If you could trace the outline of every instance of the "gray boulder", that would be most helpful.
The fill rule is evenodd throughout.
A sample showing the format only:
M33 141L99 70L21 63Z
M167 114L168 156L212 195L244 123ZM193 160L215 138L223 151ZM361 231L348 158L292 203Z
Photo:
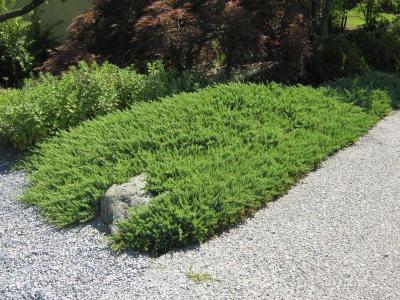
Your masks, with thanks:
M101 221L108 226L110 231L112 234L117 233L118 229L116 225L120 220L128 217L128 209L134 206L146 204L152 199L145 189L147 183L145 174L142 174L132 178L129 182L119 185L113 185L104 195L101 200L100 215Z

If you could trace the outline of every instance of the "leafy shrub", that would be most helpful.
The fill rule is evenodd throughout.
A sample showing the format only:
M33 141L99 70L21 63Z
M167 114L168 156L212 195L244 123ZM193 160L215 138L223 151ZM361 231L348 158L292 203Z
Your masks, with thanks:
M399 36L400 36L400 16L397 16L391 23L389 28L390 32L391 32L396 35Z
M315 83L331 80L336 78L352 76L363 73L369 69L385 72L400 73L400 36L391 32L380 30L369 32L360 30L329 37L322 41L316 50L315 58L312 67L312 76Z
M157 63L150 66L148 75L142 75L129 68L122 69L114 65L106 63L101 66L94 64L81 63L79 67L75 68L59 77L48 74L41 74L38 80L26 80L24 88L11 90L7 93L0 96L0 141L11 143L15 147L22 150L49 136L55 135L58 131L76 126L81 122L99 116L104 115L119 109L124 109L136 102L156 99L158 97L172 94L181 91L191 91L199 87L201 83L195 81L197 77L189 73L183 78L178 78L176 73L165 71L161 63Z
M18 85L19 81L28 75L32 68L34 59L29 50L32 41L28 38L30 30L30 22L22 18L16 18L0 23L0 86ZM15 2L14 0L8 1L4 0L0 0L0 13L8 11Z
M282 194L302 176L317 166L322 159L358 138L390 110L389 100L383 104L375 97L370 99L379 101L361 108L346 102L342 94L330 87L315 89L303 86L285 87L273 83L268 85L242 84L220 85L189 94L182 94L151 103L138 103L130 110L119 112L91 121L42 144L36 152L25 164L30 172L31 185L24 195L26 203L37 205L49 220L60 227L89 220L98 214L99 199L112 184L127 182L129 178L142 173L148 174L148 191L155 197L148 205L130 210L130 217L119 224L120 234L113 237L115 249L119 250L126 247L155 254L161 254L175 247L181 247L202 242L221 231L232 226L267 202Z
M182 72L178 72L174 69L166 70L162 61L155 61L147 64L147 73L148 75L146 79L146 97L149 99L155 99L158 97L163 97L167 95L170 95L184 91L194 91L209 84L213 81L188 70Z
M374 69L385 72L400 72L400 36L389 32L379 30L371 32L360 31L347 34L347 38L359 48L368 65Z
M313 62L313 75L316 82L323 82L337 78L351 76L351 75L360 74L368 70L368 66L360 50L357 45L351 42L343 35L339 35L337 36L331 36L320 43L316 50L315 58Z

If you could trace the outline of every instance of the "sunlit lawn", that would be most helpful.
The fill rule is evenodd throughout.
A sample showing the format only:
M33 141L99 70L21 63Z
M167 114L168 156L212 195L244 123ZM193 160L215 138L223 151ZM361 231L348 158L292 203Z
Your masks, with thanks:
M348 16L347 25L347 29L352 30L356 29L356 28L364 25L365 24L365 20L363 15L362 12L357 9L354 9L349 12ZM395 14L385 13L381 13L380 16L382 18L391 21L396 17Z

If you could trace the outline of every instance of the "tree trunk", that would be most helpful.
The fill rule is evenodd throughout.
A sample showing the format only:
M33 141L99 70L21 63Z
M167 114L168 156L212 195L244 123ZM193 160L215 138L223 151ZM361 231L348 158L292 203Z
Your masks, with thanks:
M334 0L326 0L323 8L320 26L320 35L323 37L328 35L329 23L333 6L333 4Z

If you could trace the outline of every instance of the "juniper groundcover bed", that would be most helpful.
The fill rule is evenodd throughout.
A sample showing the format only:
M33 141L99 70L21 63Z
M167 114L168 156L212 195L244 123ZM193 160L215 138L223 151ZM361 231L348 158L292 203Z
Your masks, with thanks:
M148 178L148 191L154 196L150 204L132 209L129 218L119 223L120 233L112 237L114 248L120 250L128 248L157 255L164 253L174 248L200 243L224 230L233 226L273 199L283 194L302 176L317 166L323 159L356 140L391 110L392 94L386 91L377 89L355 95L349 90L345 93L329 87L317 88L301 86L285 87L274 83L263 85L235 83L215 86L193 93L186 93L166 98L158 102L135 104L130 110L119 112L84 123L80 126L42 143L24 163L24 167L29 171L30 185L23 197L24 202L38 206L45 217L56 226L64 226L87 221L98 215L100 198L112 184L126 182L132 177L145 172Z

